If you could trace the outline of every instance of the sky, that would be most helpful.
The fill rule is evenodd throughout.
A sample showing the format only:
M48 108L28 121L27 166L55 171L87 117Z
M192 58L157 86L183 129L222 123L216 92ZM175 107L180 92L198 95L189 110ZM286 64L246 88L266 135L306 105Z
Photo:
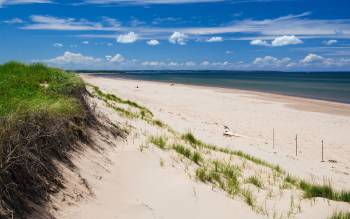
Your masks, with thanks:
M126 70L161 69L202 70L206 69L229 70L269 70L292 71L350 71L350 0L344 0L78 0L74 1L62 0L0 0L0 63L16 60L27 63L38 62L67 69L85 69Z

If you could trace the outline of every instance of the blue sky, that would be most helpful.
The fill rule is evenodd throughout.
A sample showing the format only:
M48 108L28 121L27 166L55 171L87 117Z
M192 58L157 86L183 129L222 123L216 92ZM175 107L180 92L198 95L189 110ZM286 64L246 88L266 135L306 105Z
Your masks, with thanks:
M212 69L247 70L272 70L295 71L301 70L314 71L323 70L350 71L350 1L346 0L207 0L79 0L75 1L45 0L0 0L0 64L14 59L25 62L44 62L49 65L72 69Z

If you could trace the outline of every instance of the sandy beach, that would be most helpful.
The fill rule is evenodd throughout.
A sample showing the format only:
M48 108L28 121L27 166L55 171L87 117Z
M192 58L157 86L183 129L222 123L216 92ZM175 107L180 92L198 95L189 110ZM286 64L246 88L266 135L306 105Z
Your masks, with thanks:
M183 85L172 85L165 83L119 79L112 79L84 76L84 80L99 86L105 90L119 95L125 98L137 101L153 110L157 117L171 125L177 130L182 132L190 130L201 139L219 146L242 150L248 153L273 163L278 164L293 174L318 181L329 180L338 187L350 189L350 150L349 146L350 138L350 105L323 101L255 92L218 88ZM223 136L224 126L228 126L236 136L228 138ZM298 134L298 156L295 156L295 138ZM324 140L324 158L325 162L321 162L322 157L322 140ZM275 129L275 148L273 148L273 129Z
M338 210L350 210L349 203L321 198L306 199L300 191L286 184L284 177L290 175L318 184L330 183L337 190L350 188L350 150L348 146L350 125L350 105L263 93L217 88L121 79L96 77L89 75L82 75L83 79L88 83L99 87L102 91L143 105L153 112L154 117L171 127L166 129L162 126L157 127L142 120L126 118L117 113L100 99L92 99L98 114L104 115L120 126L129 127L130 133L126 141L116 140L96 133L96 142L104 153L98 154L90 149L73 157L79 176L86 180L88 191L78 181L71 177L72 173L65 169L68 187L54 197L49 207L51 213L58 218L209 218L317 218L327 218ZM164 135L167 141L177 143L182 140L172 140L174 133L185 133L190 132L203 141L217 146L241 151L280 167L287 172L280 172L265 166L241 158L204 150L201 156L209 162L216 159L242 168L241 195L231 196L214 184L200 182L196 171L197 165L172 151L160 149L150 142L150 136ZM249 176L256 176L264 185L256 187L246 182ZM321 139L324 140L324 162L321 162ZM224 126L228 127L234 136L224 136ZM298 155L295 154L295 137L298 133ZM133 106L129 105L123 108L133 112ZM271 140L275 129L275 147ZM108 146L112 141L116 148ZM251 202L246 198L252 196Z

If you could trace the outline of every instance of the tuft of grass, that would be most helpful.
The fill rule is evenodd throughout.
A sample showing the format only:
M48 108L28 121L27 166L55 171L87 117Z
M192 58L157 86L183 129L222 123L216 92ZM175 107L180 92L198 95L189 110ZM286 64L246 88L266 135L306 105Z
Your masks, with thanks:
M165 125L162 121L155 119L153 121L152 119L152 124L157 126L161 128L165 127Z
M194 163L199 164L203 159L201 155L197 152L194 152L191 158L193 162L196 162Z
M193 152L189 149L185 147L184 146L179 144L176 144L172 147L177 153L181 154L187 158L191 160L197 164L199 164L203 159L201 155L197 152Z
M252 184L259 188L262 188L263 185L260 179L259 179L255 176L249 176L251 177L247 178L245 182L248 183Z
M203 182L212 181L211 176L207 173L207 169L204 167L200 167L196 169L196 178Z
M178 144L174 145L173 144L173 148L177 153L181 154L187 158L191 159L190 158L192 153L191 154L191 150L187 148L182 145Z
M161 149L165 149L166 147L167 142L165 137L161 136L153 136L150 138L150 142L157 146Z
M187 133L186 133L182 135L182 139L184 140L192 145L200 146L204 146L205 144L201 141L195 138L193 134L189 132Z
M326 185L328 184L322 185L312 184L303 180L301 180L299 184L299 188L301 188L304 192L305 197L307 198L318 197L326 198L331 200L347 202L350 203L350 192L346 191L334 191L330 184Z
M332 213L334 214L330 217L328 218L331 219L350 219L350 211L348 212L343 212L337 211L339 212Z
M245 201L249 206L254 207L255 205L256 200L255 199L251 191L247 189L243 189L241 193L243 196Z

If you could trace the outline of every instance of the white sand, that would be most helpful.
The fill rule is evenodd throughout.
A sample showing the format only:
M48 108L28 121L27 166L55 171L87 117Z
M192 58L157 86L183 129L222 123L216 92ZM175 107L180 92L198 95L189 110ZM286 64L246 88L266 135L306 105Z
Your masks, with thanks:
M197 136L207 142L240 150L281 166L292 174L321 182L329 179L335 187L350 189L350 105L314 100L261 93L217 88L182 85L171 86L167 83L101 78L89 76L84 76L85 80L93 83L105 90L129 99L140 102L152 110L157 117L169 124L178 131L184 132L190 130ZM231 131L243 137L235 137L229 138L223 137L224 125L228 126ZM325 162L321 163L321 139L324 139L324 160L334 160L338 163ZM295 137L297 133L299 145L298 157L295 156ZM273 127L275 131L275 149L272 148Z
M170 151L163 151L147 143L149 135L164 134L164 130L139 120L132 120L124 118L110 108L106 107L101 100L92 100L96 102L98 112L105 115L120 126L131 126L131 132L126 142L96 133L95 144L104 149L102 155L90 149L74 155L74 163L78 166L75 174L65 170L67 179L67 188L54 197L48 208L57 218L120 218L124 219L153 218L189 218L221 218L280 218L315 218L326 219L336 210L350 210L349 203L330 201L322 198L306 199L296 193L291 195L292 190L282 190L278 187L269 187L268 178L261 179L267 186L261 190L254 189L254 195L258 200L262 200L258 207L266 208L270 214L265 215L254 210L240 198L229 197L226 192L195 180L191 174L191 164ZM101 78L84 75L84 80L120 97L136 101L151 109L155 116L180 132L192 131L198 138L206 142L243 151L272 163L277 164L294 175L321 182L326 178L337 188L350 188L349 182L350 150L347 144L350 138L347 134L350 129L350 109L348 105L243 91L214 88L179 85L172 86L166 83ZM320 142L321 136L325 141L325 160L337 160L337 163L320 162L321 157ZM295 158L294 136L297 132L300 140L300 154ZM236 137L223 137L224 125L229 127ZM261 177L265 174L248 163L247 169ZM276 149L272 148L272 128L276 129ZM89 197L89 191L82 182L85 179L94 195ZM112 142L116 147L111 147L107 142ZM270 190L273 196L266 195Z

